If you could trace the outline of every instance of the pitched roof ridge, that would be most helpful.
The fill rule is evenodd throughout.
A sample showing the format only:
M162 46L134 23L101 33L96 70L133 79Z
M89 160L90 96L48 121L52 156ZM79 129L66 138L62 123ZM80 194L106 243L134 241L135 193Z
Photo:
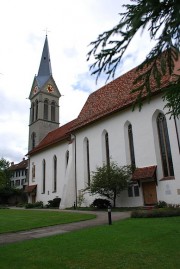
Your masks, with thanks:
M139 92L132 92L132 90L142 85L142 80L134 84L135 79L140 75L150 69L151 63L147 65L142 66L142 64L131 69L127 72L123 74L119 77L110 82L99 89L91 93L87 99L87 100L80 112L77 119L74 129L76 129L112 113L125 108L131 105L135 102ZM153 95L159 94L161 90L169 85L171 77L167 69L167 73L162 76L160 88L159 89L154 79L152 76L150 80L151 86L151 91ZM142 101L147 97L147 93L145 88L142 93ZM164 52L165 57L167 57L166 52Z

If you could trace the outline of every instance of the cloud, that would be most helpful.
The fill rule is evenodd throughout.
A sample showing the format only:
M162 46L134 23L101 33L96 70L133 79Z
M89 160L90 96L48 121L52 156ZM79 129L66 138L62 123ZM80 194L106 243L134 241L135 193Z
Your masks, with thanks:
M119 13L123 11L122 4L127 4L131 1L113 0L68 0L64 1L54 0L37 0L26 1L22 0L6 0L1 6L1 15L0 19L1 29L1 36L0 49L1 53L0 66L0 85L0 150L0 156L4 157L11 161L19 162L27 152L28 142L28 130L30 101L27 99L29 95L34 77L38 71L46 32L47 30L50 52L53 76L62 95L60 99L60 121L61 125L77 117L87 99L89 94L104 85L106 81L106 77L103 73L96 84L96 76L92 76L89 67L94 58L87 62L87 54L90 49L89 43L96 39L100 33L111 28L119 22L120 18ZM117 76L126 72L142 61L151 45L148 40L146 33L142 38L139 32L130 46L116 75Z

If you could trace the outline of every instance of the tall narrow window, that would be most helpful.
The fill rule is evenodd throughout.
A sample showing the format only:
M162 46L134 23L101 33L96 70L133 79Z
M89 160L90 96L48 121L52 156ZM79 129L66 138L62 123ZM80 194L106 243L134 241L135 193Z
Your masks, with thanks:
M36 133L34 131L31 136L32 144L32 149L35 147L36 143Z
M84 172L85 182L89 187L90 185L90 163L89 148L89 141L86 137L84 140Z
M32 166L32 181L35 181L35 165L33 161Z
M44 159L43 160L43 164L42 162L43 167L42 176L42 192L44 195L45 191L45 187L46 175L46 163Z
M36 121L38 118L38 100L36 100L35 107L36 107L35 112L36 112L35 117Z
M106 157L106 164L109 165L110 165L110 161L109 146L109 137L107 131L105 134L105 143Z
M162 164L164 177L173 176L174 176L174 172L172 158L170 144L168 132L166 119L164 115L161 113L160 112L157 118L157 124L158 130L159 140L161 155Z
M54 167L54 169L53 174L54 172L53 179L53 192L56 192L57 188L57 158L58 157L54 156L54 161L53 159L54 166L53 164Z
M55 121L55 103L56 102L52 101L51 106L51 121Z
M32 112L31 117L32 115L31 120L31 122L34 122L35 110L35 106L33 102L32 104Z
M176 133L178 146L179 150L179 154L180 152L180 140L178 126L178 121L177 117L174 116L174 120Z
M48 120L48 100L45 100L44 103L44 119L47 120Z
M69 151L67 149L66 154L66 168L67 168L69 160Z
M129 143L130 157L131 161L131 165L135 166L135 157L134 146L133 137L132 126L130 123L128 126L128 133Z

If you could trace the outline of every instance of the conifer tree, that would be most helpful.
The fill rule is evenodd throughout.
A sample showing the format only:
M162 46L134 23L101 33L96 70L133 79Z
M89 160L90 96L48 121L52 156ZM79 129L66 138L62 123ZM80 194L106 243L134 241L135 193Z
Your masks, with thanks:
M97 40L90 43L92 47L87 56L88 61L93 55L96 61L89 67L93 74L95 74L97 79L98 79L102 72L107 75L107 80L113 78L122 59L137 31L147 29L151 39L156 41L156 44L139 67L141 70L141 74L134 82L135 86L133 91L138 93L136 101L134 105L138 104L140 110L142 106L142 97L145 90L149 100L152 94L150 84L150 79L154 77L157 87L161 88L161 78L168 73L173 76L174 62L178 59L180 48L180 0L131 0L132 4L125 4L126 11L120 14L121 18L119 23L110 30L104 32L98 36ZM164 90L163 98L165 102L165 107L168 109L171 116L180 116L180 76L176 75L173 79L170 86Z

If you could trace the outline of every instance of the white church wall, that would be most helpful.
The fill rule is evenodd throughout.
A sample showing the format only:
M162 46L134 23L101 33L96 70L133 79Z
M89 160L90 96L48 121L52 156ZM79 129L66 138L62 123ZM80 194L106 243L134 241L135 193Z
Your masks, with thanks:
M180 171L179 160L180 156L177 144L177 138L175 130L174 120L169 120L168 116L166 117L171 147L175 175L175 179L161 181L162 177L162 169L156 123L156 113L163 111L164 103L159 97L154 97L150 104L145 104L141 112L137 109L133 112L130 108L112 115L76 131L76 164L77 186L77 193L76 195L75 180L75 140L70 144L65 141L48 148L30 157L30 185L38 184L36 201L43 201L45 205L48 200L53 200L56 196L62 199L61 204L61 208L69 207L73 205L80 191L87 187L87 179L85 165L86 158L85 157L84 142L87 138L89 142L89 154L90 172L95 171L97 166L102 166L103 162L103 149L102 142L103 132L107 132L109 139L109 148L111 160L116 162L120 165L125 165L130 163L129 154L127 145L126 124L130 122L132 126L136 166L140 168L153 165L157 165L157 195L158 199L170 203L180 204ZM117 199L117 206L142 206L144 202L143 197L143 191L140 183L139 196L128 197L127 190L123 191ZM57 160L57 192L53 193L53 158L56 154ZM43 158L46 162L46 189L44 194L42 194L42 164ZM87 206L92 203L95 198L86 193L85 198L84 205ZM32 181L32 162L36 167L35 177ZM69 149L69 158L68 165L66 168L66 153Z
M68 196L69 192L69 181L67 181L67 173L69 178L73 181L72 177L70 177L70 172L74 174L72 170L73 169L72 162L72 152L71 145L69 150L69 146L67 142L59 144L56 144L56 146L50 147L40 152L35 155L31 156L30 161L30 181L29 185L37 184L37 190L36 201L43 201L44 204L47 204L48 201L58 197L62 199L62 203L64 203L63 198L64 198L63 193L67 193L67 197L69 197L70 203L66 197L66 204L72 204L71 200L75 200L72 190L75 186L71 186L71 195ZM55 155L57 158L57 191L53 193L53 159ZM44 159L46 163L46 174L45 193L42 193L42 182L43 172L42 163ZM68 172L66 165L66 155L67 149L70 153L69 160L71 163L71 165L68 165ZM35 177L36 178L32 179L32 166L33 162L35 166Z
M73 142L68 145L69 158L68 162L64 165L66 166L65 170L64 181L62 185L61 183L62 192L61 197L61 201L60 208L63 209L68 207L72 207L76 201L76 191L75 176L75 172L74 151L75 150L74 148L75 144Z
M125 137L124 126L127 121L131 123L133 132L134 145L136 165L138 167L144 167L158 164L158 171L161 166L160 154L158 157L155 148L160 145L155 145L153 125L153 114L158 109L163 112L164 103L160 97L154 97L149 104L145 104L139 113L138 109L132 112L131 108L124 110L104 119L79 130L76 135L77 139L77 176L78 190L85 188L84 171L83 141L86 136L89 140L90 170L95 171L97 166L101 166L103 162L102 159L102 134L105 129L108 133L109 137L109 148L111 160L115 161L120 165L126 165L128 160L127 156L128 154L125 145ZM179 155L177 147L177 140L175 136L174 121L167 118L167 122L172 151L174 168L176 176L176 180L168 180L164 183L160 182L157 187L158 200L162 199L163 200L180 202L177 193L177 189L180 189L180 172L178 163L179 161ZM121 196L117 201L119 206L138 206L143 205L143 198L142 187L140 187L140 196L131 198L127 196L127 191L124 191ZM89 199L90 203L92 202L92 197L88 198L86 194L86 199ZM171 194L168 193L167 188L171 188ZM156 162L159 157L158 163Z

